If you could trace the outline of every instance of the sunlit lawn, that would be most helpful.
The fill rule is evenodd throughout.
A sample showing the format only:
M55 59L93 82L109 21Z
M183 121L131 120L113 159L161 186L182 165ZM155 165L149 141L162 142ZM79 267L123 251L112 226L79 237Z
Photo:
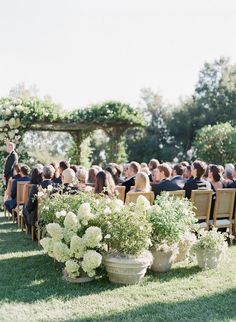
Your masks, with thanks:
M61 268L51 259L43 254L36 242L32 242L29 237L17 229L16 225L8 222L1 213L0 220L0 321L231 321L236 320L236 244L229 249L229 259L218 271L202 271L197 268L196 263L174 265L172 270L168 273L155 275L149 273L140 285L130 286L123 286L111 284L104 278L87 284L69 284L62 280Z

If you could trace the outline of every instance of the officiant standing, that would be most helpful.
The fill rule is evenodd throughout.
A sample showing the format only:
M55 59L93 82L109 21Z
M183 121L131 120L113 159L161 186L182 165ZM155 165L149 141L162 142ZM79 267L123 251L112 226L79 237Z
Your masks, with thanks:
M4 170L4 176L3 178L5 182L5 186L7 187L8 182L11 177L13 177L13 172L15 164L19 163L18 162L18 156L16 152L15 151L15 144L11 142L7 142L6 147L6 151L8 152L8 156L5 163Z

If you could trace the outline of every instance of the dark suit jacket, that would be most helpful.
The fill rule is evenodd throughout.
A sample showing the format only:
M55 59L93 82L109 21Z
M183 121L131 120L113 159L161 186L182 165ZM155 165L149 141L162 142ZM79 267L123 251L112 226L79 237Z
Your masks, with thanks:
M4 176L5 176L7 180L7 182L10 177L13 177L13 172L15 164L19 163L18 162L18 156L16 152L14 151L12 151L8 156L5 163L4 170Z
M27 205L24 207L23 212L24 217L27 224L30 225L34 225L37 219L37 207L38 201L36 197L38 193L39 189L39 186L40 186L44 189L46 189L49 185L53 185L52 181L48 179L44 180L43 180L40 185L37 185L36 184L32 186L30 191Z
M190 179L185 183L184 187L185 193L185 198L186 196L189 200L191 197L191 191L194 190L199 190L197 189L206 190L212 190L211 184L207 181L201 178L192 178L194 179Z
M183 188L186 182L186 179L179 175L178 175L174 177L170 180L172 183L178 184L177 185L181 188L179 189L183 189Z
M172 182L168 179L165 179L160 182L161 183L153 184L151 185L152 189L152 190L154 193L155 197L161 193L163 191L172 191L181 190L181 188L176 184Z
M123 184L121 185L126 187L125 192L125 194L130 191L132 185L133 187L135 184L135 177L133 177L127 180L122 183Z

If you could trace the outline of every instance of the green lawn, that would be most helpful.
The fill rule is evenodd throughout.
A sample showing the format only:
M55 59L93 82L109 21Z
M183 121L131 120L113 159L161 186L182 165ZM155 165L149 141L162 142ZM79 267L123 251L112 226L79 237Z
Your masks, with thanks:
M1 213L0 220L0 321L144 321L231 321L236 320L236 244L230 248L228 261L217 271L202 271L197 268L196 263L174 265L172 270L168 273L154 275L149 273L140 285L130 286L123 286L111 284L104 278L84 285L76 284L69 284L63 280L60 268L53 260L43 254L36 242L32 242L29 237L17 229L16 225L6 220Z

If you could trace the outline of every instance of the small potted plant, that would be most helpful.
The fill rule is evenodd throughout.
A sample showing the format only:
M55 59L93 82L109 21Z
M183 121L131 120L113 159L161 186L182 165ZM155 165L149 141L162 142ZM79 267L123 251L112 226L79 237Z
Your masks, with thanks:
M209 269L213 269L218 267L221 262L225 257L228 247L225 234L218 232L216 228L213 227L213 229L209 231L200 231L199 238L192 248L192 252L196 254L198 265L200 268Z
M152 261L152 255L148 250L150 242L151 226L147 219L147 215L146 210L151 206L145 197L140 196L135 204L123 205L117 200L113 200L107 204L106 210L100 215L99 219L104 236L105 235L104 239L107 240L107 251L103 258L103 263L107 272L110 281L115 283L130 284L138 283L144 276Z
M185 234L189 231L196 220L191 202L186 199L175 198L167 193L162 193L162 195L157 198L154 205L148 210L149 220L152 225L152 232L151 239L152 245L151 249L153 257L153 263L151 269L156 272L166 272L170 269L179 251L178 244Z

